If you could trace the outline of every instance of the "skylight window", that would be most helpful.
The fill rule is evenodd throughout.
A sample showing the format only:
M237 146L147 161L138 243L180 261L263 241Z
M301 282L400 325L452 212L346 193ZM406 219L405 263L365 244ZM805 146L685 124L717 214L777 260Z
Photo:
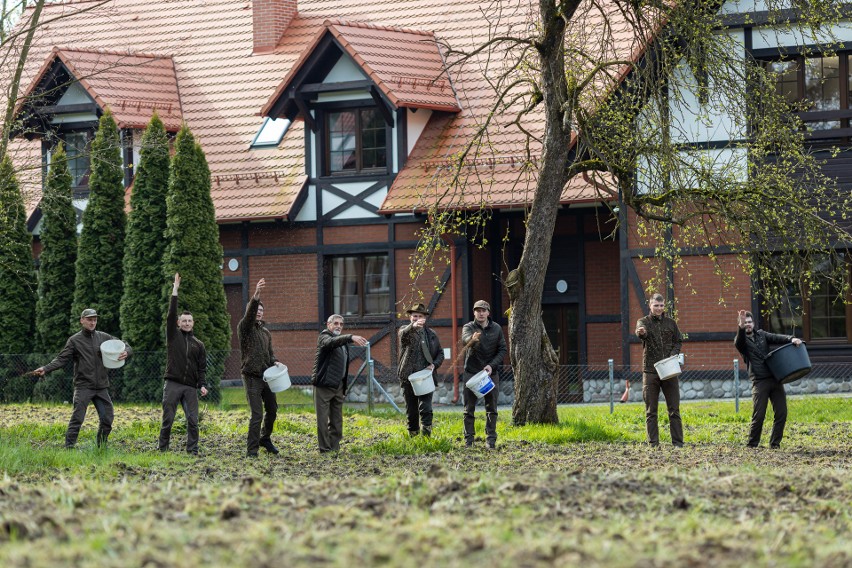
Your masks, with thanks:
M277 146L281 141L287 131L290 124L289 120L281 118L277 119L273 119L266 117L262 125L255 136L251 144L251 148Z

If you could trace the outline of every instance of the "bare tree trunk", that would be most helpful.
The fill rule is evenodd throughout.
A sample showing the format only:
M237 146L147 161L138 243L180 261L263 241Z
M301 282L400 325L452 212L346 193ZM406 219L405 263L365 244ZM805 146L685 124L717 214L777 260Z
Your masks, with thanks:
M529 423L558 423L555 382L558 360L546 333L541 315L541 302L546 271L548 266L560 195L568 178L570 122L563 120L569 95L564 66L564 39L566 15L570 17L577 5L576 1L551 2L543 0L539 3L543 33L537 46L541 64L543 100L545 111L545 134L535 197L528 217L523 252L518 268L510 273L506 283L511 302L511 314L509 320L510 356L515 378L515 396L513 408L513 424L518 425Z
M41 13L46 0L38 0L34 2L32 14L25 25L26 33L16 61L14 73L11 78L11 82L8 88L7 99L2 119L2 129L0 129L0 157L5 156L7 151L14 113L18 100L18 94L21 88L20 82L35 32L39 25ZM3 47L11 49L8 45Z

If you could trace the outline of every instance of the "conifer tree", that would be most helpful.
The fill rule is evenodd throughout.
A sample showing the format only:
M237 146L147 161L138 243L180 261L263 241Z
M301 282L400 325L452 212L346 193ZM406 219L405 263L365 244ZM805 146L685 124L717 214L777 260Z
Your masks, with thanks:
M0 354L23 354L30 353L33 347L36 295L36 284L33 266L31 237L26 228L26 212L12 162L7 154L0 161Z
M220 396L219 386L225 353L230 347L230 328L221 270L223 255L211 192L210 172L203 151L185 124L176 139L174 156L171 163L167 204L166 252L164 262L162 300L164 308L171 292L173 275L177 272L181 273L180 308L190 310L194 316L196 336L205 343L209 358L208 379L212 401L218 401Z
M164 346L162 328L165 314L161 302L161 290L163 274L163 258L166 247L164 236L166 225L166 200L169 178L169 140L162 121L154 114L142 138L142 147L131 196L124 253L124 286L121 304L121 322L122 338L135 348L134 365L125 368L121 399L137 401L155 401L161 398L163 354Z
M0 162L0 395L0 399L13 402L27 401L31 396L34 383L21 376L27 364L21 355L31 352L32 347L36 294L36 286L33 268L31 238L26 228L26 212L12 163L8 156L4 156Z
M45 354L57 353L63 346L68 336L68 315L71 311L74 288L77 247L76 216L72 201L72 179L68 169L67 158L64 145L60 142L53 152L40 207L42 212L42 229L40 233L41 246L37 307L36 312L36 351Z
M91 148L91 172L89 180L89 200L83 215L83 228L80 236L76 269L75 291L71 317L71 330L78 331L80 312L86 308L96 308L99 315L98 329L114 335L119 335L119 315L123 284L123 260L126 217L123 165L118 128L108 108L100 119L97 133Z

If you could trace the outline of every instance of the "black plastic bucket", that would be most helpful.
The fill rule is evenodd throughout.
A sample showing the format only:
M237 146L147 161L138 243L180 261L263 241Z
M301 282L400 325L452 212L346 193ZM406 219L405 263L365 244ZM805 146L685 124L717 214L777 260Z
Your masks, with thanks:
M812 369L808 353L804 343L798 346L792 343L788 343L768 353L765 361L770 371L777 380L783 384L795 381L807 375Z

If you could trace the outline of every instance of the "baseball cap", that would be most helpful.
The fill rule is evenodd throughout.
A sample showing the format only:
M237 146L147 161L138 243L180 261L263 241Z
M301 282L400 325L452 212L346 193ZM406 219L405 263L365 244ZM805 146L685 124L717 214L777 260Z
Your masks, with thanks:
M491 311L490 305L486 301L482 300L476 301L473 307L474 310L480 308L490 311Z
M81 318L95 317L99 317L95 309L87 308L82 311Z

